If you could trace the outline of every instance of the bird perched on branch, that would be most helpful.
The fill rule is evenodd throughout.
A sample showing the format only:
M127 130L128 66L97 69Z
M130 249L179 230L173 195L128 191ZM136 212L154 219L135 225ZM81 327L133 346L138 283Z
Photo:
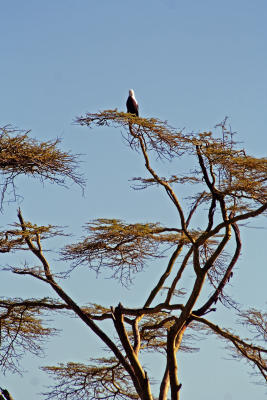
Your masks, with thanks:
M127 109L127 113L136 114L134 115L139 116L139 108L137 100L135 98L134 90L130 89L129 92L129 96L126 103Z

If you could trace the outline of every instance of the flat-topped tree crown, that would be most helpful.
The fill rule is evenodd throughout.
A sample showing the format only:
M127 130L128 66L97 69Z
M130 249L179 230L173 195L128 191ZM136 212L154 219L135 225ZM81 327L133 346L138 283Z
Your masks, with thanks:
M44 240L62 232L52 225L38 226L25 220L19 210L18 222L8 230L0 232L0 251L28 250L38 259L38 265L25 264L19 267L8 267L13 273L34 278L49 286L60 299L1 299L1 327L7 328L8 321L20 319L15 337L7 336L6 348L13 349L25 345L30 352L35 342L39 343L42 333L49 335L52 331L43 331L42 312L55 311L74 315L82 321L90 332L94 333L109 352L107 357L98 357L85 364L78 360L44 368L56 382L44 398L65 400L111 398L115 400L137 399L148 400L180 400L184 389L178 377L183 364L178 364L177 354L181 351L190 352L197 351L207 333L215 335L226 343L233 357L247 361L263 380L267 379L267 350L263 345L266 335L266 313L251 307L246 310L228 291L229 283L237 282L243 266L240 260L242 237L239 226L265 213L267 208L266 183L267 159L250 156L235 142L233 134L226 126L226 121L219 125L222 135L215 132L188 133L173 128L165 121L154 118L141 118L137 115L113 110L105 110L98 113L89 113L75 120L77 124L90 127L111 127L121 128L129 146L141 155L145 169L144 177L133 177L135 187L145 189L154 185L167 195L173 217L171 226L146 220L145 207L140 210L140 222L126 222L116 218L98 218L86 223L84 236L76 242L67 244L60 252L61 264L67 265L64 277L70 277L80 266L97 272L98 277L103 270L106 277L117 279L135 293L136 304L129 306L127 298L121 299L117 286L113 293L117 299L115 305L98 304L87 291L88 304L78 304L58 282L62 276L48 261L42 244ZM241 338L238 327L223 327L216 309L221 311L236 310L240 323L247 329L247 339ZM159 374L160 385L156 386L150 369L147 367L156 352L162 357L162 370ZM12 160L12 149L9 148L3 171L13 167L19 159L24 160L20 151ZM134 275L146 271L143 291L135 287ZM168 176L161 172L162 160L173 171ZM260 274L260 266L255 264L250 285L254 286L256 270ZM31 155L26 152L25 170L30 171ZM19 353L5 351L0 360L3 364L9 354L15 356ZM43 164L45 172L47 167L46 144L44 144ZM21 332L31 338L30 342L19 341ZM103 287L99 279L99 299L103 299ZM164 203L164 213L168 212L167 203ZM156 209L155 221L161 216ZM33 157L37 170L40 166ZM203 367L203 384L206 377Z
M9 187L13 190L14 197L16 198L14 182L15 178L20 175L26 175L31 177L40 179L42 182L46 181L60 185L67 186L68 181L74 182L83 188L85 182L81 174L77 171L79 164L78 156L70 153L62 151L59 147L61 140L58 138L54 140L41 142L29 136L30 131L24 131L15 129L10 126L6 126L2 128L0 126L0 175L2 176L1 189L1 206L2 206L5 195Z

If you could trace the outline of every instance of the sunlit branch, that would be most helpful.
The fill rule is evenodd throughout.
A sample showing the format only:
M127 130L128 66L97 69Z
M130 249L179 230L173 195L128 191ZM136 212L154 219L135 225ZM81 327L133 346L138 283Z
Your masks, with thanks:
M205 195L205 192L204 192L200 194L196 200L190 211L188 216L186 220L186 226L188 227L191 220L193 216L196 211L198 206Z
M181 252L183 247L183 243L179 243L176 248L171 257L165 271L159 280L157 284L153 289L150 294L144 306L144 308L149 307L152 302L161 289L163 287L164 283L169 276L177 259L177 258Z
M237 215L228 219L228 220L222 222L218 224L215 228L208 232L201 235L200 236L196 241L196 245L201 245L208 239L215 236L216 234L220 232L220 230L228 226L232 225L236 222L256 217L257 216L264 213L267 209L267 202L260 207L255 210L250 211L243 214Z
M266 362L261 358L260 353L267 354L267 349L262 347L253 345L246 342L238 337L214 324L210 321L202 317L199 317L193 314L190 317L194 320L203 324L207 326L215 333L233 344L239 354L243 356L246 359L250 361L258 368L260 372L266 379L267 375L267 366Z
M215 187L215 176L213 172L212 167L210 160L209 159L210 170L212 177L212 182L210 181L207 170L205 166L203 158L201 152L201 146L197 145L196 147L199 163L206 183L212 195L212 199L216 201L212 201L212 205L210 209L209 216L209 223L207 231L208 230L209 230L212 223L213 215L216 204L217 199L218 200L220 204L223 220L225 221L228 219L224 200L222 193Z
M139 327L138 325L141 318L141 315L140 317L136 317L133 322L132 325L133 334L134 338L134 342L133 349L137 357L140 350L141 343L141 339L140 334Z
M64 291L54 280L50 270L49 264L43 255L42 250L37 249L33 244L31 240L26 235L25 240L29 248L33 253L42 263L46 277L49 282L51 286L59 296L85 323L100 338L111 350L118 359L124 366L126 370L131 376L134 382L136 383L136 379L133 373L132 368L113 341L109 337L109 336L102 331L83 311ZM20 209L18 215L20 222L22 231L25 232L26 230L25 224Z
M176 286L182 275L193 252L193 246L191 246L184 258L182 263L175 277L169 290L168 291L165 302L167 303L165 304L169 304L174 293Z
M227 225L225 229L225 233L223 238L219 244L216 249L213 253L208 259L203 267L203 269L207 272L212 266L216 260L222 252L227 244L231 237L231 226Z
M213 331L224 338L229 340L234 343L235 342L245 347L249 347L252 350L254 350L262 352L267 354L267 349L264 348L259 346L255 346L244 341L237 336L236 336L232 334L228 331L221 328L217 325L206 319L202 317L198 317L198 316L192 313L191 315L191 319L204 324L208 326Z
M178 211L180 218L181 226L183 231L190 241L193 243L193 239L187 230L185 219L182 209L182 208L177 198L170 185L165 181L161 180L161 179L151 167L146 149L145 142L142 136L138 135L135 134L131 128L130 126L129 128L132 136L136 137L139 140L141 148L145 161L145 165L147 169L153 177L158 183L164 187L168 195Z
M241 251L241 243L240 232L238 226L234 222L233 227L233 228L235 235L236 243L236 247L235 252L222 279L219 284L217 288L213 294L203 306L194 312L194 314L200 316L205 314L209 309L212 305L214 303L216 303L219 297L222 292L224 287L227 283L232 275L232 271L240 255Z
M164 302L165 303L160 303L158 304L154 307L148 308L150 307L144 308L129 308L125 307L122 305L120 305L120 311L125 315L129 315L139 317L137 316L148 315L152 315L159 312L166 310L170 311L177 310L183 310L184 307L183 304L173 304L171 305Z
M145 372L142 367L134 350L131 344L126 330L124 326L122 308L120 304L115 309L114 314L115 318L114 319L114 324L122 345L134 371L135 375L135 385L136 389L142 398L146 400L153 400L150 391L150 385Z
M9 310L16 308L25 307L29 309L33 308L34 309L49 309L54 310L69 309L69 306L64 303L58 303L56 302L52 299L44 298L44 299L37 300L39 299L22 300L14 299L10 299L6 300L0 299L0 308L6 308ZM0 319L2 318L1 316Z

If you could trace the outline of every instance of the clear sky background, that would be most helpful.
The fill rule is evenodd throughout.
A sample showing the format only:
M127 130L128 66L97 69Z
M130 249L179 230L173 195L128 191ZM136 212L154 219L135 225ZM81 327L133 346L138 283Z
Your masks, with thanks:
M26 219L36 223L68 226L68 232L74 232L73 242L81 233L81 225L97 217L120 218L129 222L156 221L172 225L174 213L163 193L159 194L154 190L132 191L128 179L145 174L142 158L126 147L118 130L104 128L91 130L73 125L73 119L83 113L115 108L125 111L125 103L130 87L135 90L142 116L167 120L173 126L191 131L209 130L228 115L233 130L237 131L248 152L257 156L266 156L267 140L267 0L187 0L45 0L0 0L0 126L10 124L22 129L31 129L33 137L44 140L62 137L62 149L82 154L81 170L87 179L87 186L83 197L79 188L71 186L69 190L50 185L43 185L26 178L17 180L18 191L24 198L20 205ZM182 399L219 400L264 400L266 392L263 387L254 385L247 366L230 360L221 343L214 339L201 342L201 351L194 355L182 355L181 362ZM87 361L91 355L96 356L102 345L77 321L71 320L71 328L64 318L56 319L55 325L63 330L62 335L52 339L47 347L46 358L38 361L31 356L23 358L23 365L27 371L23 376L0 376L0 386L8 388L17 400L28 399L35 400L48 382L46 375L38 370L39 365L50 365L62 361ZM266 230L243 228L244 248L238 267L240 275L233 281L231 290L238 301L266 310L266 242ZM121 289L118 284L81 270L63 284L78 302L101 302L105 305L116 304L121 300L123 304L133 305L146 288L148 273L140 274L131 290ZM43 284L26 278L14 277L4 273L0 283L1 295L27 297L53 295ZM6 203L1 225L15 221L18 204ZM228 328L235 319L234 314L220 309L218 314ZM24 262L25 254L20 254L11 261L18 264ZM55 250L64 243L56 239L51 246ZM261 219L250 226L265 227ZM2 257L3 266L11 259ZM50 253L51 262L57 255ZM157 370L161 371L159 358Z

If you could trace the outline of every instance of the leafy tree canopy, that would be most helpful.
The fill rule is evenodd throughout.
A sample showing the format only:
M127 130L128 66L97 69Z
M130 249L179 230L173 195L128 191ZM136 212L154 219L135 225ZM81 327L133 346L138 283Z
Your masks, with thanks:
M166 193L171 205L176 210L177 218L171 226L164 226L158 222L130 223L116 219L98 219L85 223L85 236L75 243L68 244L59 251L61 261L66 265L66 278L82 265L99 273L105 269L114 278L127 286L134 283L133 276L146 268L150 271L150 290L148 296L139 293L136 307L129 307L126 299L114 306L90 303L78 305L59 283L62 276L51 266L43 249L43 240L65 233L55 226L38 226L25 220L20 209L17 221L9 230L0 231L0 252L6 252L22 250L31 252L38 261L38 265L9 266L8 270L18 275L29 275L54 289L56 297L39 299L2 298L0 302L1 342L0 364L3 370L18 371L21 358L25 351L40 355L44 338L55 333L55 329L45 326L45 315L52 311L76 316L100 339L110 355L91 360L88 366L77 361L42 368L55 379L55 384L44 397L48 399L119 399L166 400L170 394L172 400L182 397L182 385L179 380L177 354L181 351L192 352L198 349L200 336L214 335L224 342L234 358L248 362L263 381L267 381L266 316L265 312L251 308L244 310L238 302L227 294L227 287L235 271L241 252L242 241L239 225L266 213L267 205L267 159L250 156L234 139L234 135L227 127L227 119L220 124L221 136L216 136L213 132L189 133L176 130L164 122L154 118L148 119L113 110L107 110L97 113L91 113L76 119L78 125L90 127L111 127L122 128L129 147L143 156L147 176L133 178L134 188L145 189L154 185ZM67 178L83 186L83 179L76 173L77 157L57 150L58 141L42 143L29 139L28 133L11 133L8 128L3 128L0 143L0 167L4 180L2 191L4 196L7 187L14 184L14 178L21 173L64 185ZM235 308L241 324L247 329L247 337L240 337L238 331L222 326L216 318L217 301L227 309ZM142 355L160 353L165 370L159 388L154 389L154 379L147 372ZM180 172L165 177L160 174L160 160L173 160L195 160L186 173ZM193 275L190 286L183 288L182 279L188 272ZM157 279L153 269L153 261L161 267L161 277ZM191 194L185 199L181 196L182 188L190 186ZM198 215L206 222L199 228Z

